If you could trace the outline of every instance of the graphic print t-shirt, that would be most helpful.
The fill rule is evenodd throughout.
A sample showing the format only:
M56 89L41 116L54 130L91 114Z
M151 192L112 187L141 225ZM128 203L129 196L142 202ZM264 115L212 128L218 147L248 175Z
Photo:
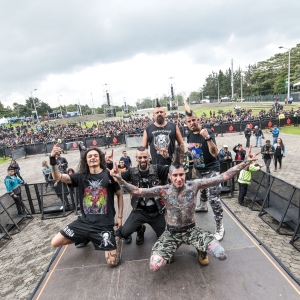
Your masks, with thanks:
M220 171L220 167L218 159L210 154L207 142L200 134L195 134L191 132L189 132L187 139L189 146L191 149L193 157L194 163L194 167L195 169L203 172L210 171L215 171L219 172ZM215 138L213 132L209 129L207 129L207 130L213 141L215 144Z
M114 193L120 189L119 185L111 178L106 170L104 170L98 174L89 174L86 176L80 173L70 175L72 182L72 186L77 187L79 191L80 207L82 215L82 220L87 223L98 224L102 226L113 226L114 224L115 209L114 206Z

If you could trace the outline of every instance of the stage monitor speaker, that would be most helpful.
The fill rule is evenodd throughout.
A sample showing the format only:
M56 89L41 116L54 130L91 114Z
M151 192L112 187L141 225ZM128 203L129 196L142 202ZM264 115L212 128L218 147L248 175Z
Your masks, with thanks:
M106 108L105 111L105 116L108 117L115 117L116 116L116 112L115 109L110 108Z

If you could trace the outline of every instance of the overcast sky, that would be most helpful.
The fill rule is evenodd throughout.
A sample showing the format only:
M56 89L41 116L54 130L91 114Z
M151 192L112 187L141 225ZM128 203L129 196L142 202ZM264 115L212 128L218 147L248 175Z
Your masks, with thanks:
M234 59L234 69L267 59L276 53L286 51L277 47L293 47L300 42L300 0L214 0L210 1L192 0L179 1L175 0L84 0L53 0L49 1L33 0L0 0L0 101L5 105L11 105L15 102L24 103L32 91L34 96L48 103L53 107L58 106L58 96L62 104L80 103L91 105L92 97L97 108L105 101L105 90L109 90L114 105L122 105L124 100L133 106L138 98L155 97L170 94L170 83L174 84L175 93L199 90L210 71L227 70Z

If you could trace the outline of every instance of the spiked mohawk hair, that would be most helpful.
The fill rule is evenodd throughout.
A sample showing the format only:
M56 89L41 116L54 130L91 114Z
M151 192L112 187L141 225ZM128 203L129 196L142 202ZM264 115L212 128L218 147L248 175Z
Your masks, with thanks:
M182 162L183 164L184 154L184 153L180 146L176 146L174 153L174 159L172 164L169 169L169 172L171 175L174 169L184 168Z
M156 98L156 107L161 107L161 106L159 102L158 98Z
M193 112L190 108L186 100L184 101L185 103L185 107L186 115L188 116L192 116L193 114Z

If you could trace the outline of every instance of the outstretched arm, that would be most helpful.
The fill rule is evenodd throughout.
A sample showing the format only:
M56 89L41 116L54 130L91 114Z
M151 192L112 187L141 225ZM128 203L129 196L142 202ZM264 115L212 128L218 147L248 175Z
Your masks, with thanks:
M225 172L217 176L205 179L198 179L194 180L194 184L196 184L197 188L205 188L209 187L216 186L221 183L226 181L233 177L237 174L243 169L252 163L252 162L257 160L256 156L261 153L260 152L253 154L251 153L252 147L253 146L250 146L247 158L245 161L229 169Z
M163 186L158 186L150 188L139 188L125 181L122 177L119 171L116 163L115 162L115 167L111 170L107 169L107 170L114 179L117 182L130 194L134 196L142 197L146 197L146 198L158 196L160 197L164 197L165 195L165 187Z
M52 176L54 180L55 180L69 184L73 184L72 183L70 176L68 174L64 174L60 173L56 164L55 165L51 165ZM50 157L55 158L56 154L62 151L64 149L62 149L57 145L59 144L55 144L51 152Z

